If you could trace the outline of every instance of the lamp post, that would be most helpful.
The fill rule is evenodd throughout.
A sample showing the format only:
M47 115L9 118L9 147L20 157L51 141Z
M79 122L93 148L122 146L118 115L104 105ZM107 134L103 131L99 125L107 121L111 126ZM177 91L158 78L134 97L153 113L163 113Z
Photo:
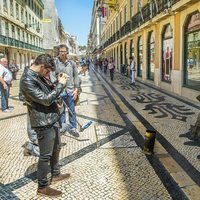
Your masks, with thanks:
M25 24L25 30L26 30L31 27L37 25L36 30L38 34L40 32L40 28L38 24L39 23L35 23L33 24Z

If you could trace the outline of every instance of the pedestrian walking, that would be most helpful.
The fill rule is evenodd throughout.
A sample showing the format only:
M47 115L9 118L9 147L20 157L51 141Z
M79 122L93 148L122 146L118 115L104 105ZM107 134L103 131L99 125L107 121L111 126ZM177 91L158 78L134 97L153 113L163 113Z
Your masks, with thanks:
M109 61L108 67L110 71L110 76L112 82L114 78L114 72L115 66L114 59L111 57Z
M16 80L17 73L19 70L19 66L17 64L15 59L13 59L11 63L9 65L9 70L12 72L13 80Z
M130 63L131 77L131 81L130 85L136 86L135 85L135 77L136 69L135 62L133 57L128 58L130 59Z
M60 114L57 105L56 101L65 87L67 81L67 77L64 73L58 75L57 86L50 85L44 77L48 75L51 71L55 69L55 64L53 58L47 54L43 54L38 56L35 60L34 64L24 72L21 78L20 83L20 89L25 99L26 104L28 109L28 113L30 118L31 127L36 131L37 135L38 142L40 154L38 164L37 174L38 180L38 187L37 194L52 197L56 197L61 195L63 193L60 191L49 187L49 183L60 181L70 177L70 174L61 174L59 167L59 154L61 146L61 143L59 131L59 122ZM49 162L51 170L50 171L52 176L50 180L47 179L47 175L49 172Z
M108 61L108 59L106 57L103 61L103 66L105 75L107 73Z
M33 65L35 60L35 56L32 56L31 60L30 61L30 66L32 66Z
M2 112L7 113L11 112L14 108L15 107L9 106L9 100L8 102L9 96L9 95L12 79L12 73L9 71L8 66L8 62L6 58L1 58L0 61L0 83L1 99L1 106Z
M102 71L102 59L100 57L98 60L98 65L101 71Z
M76 121L75 102L78 97L79 92L80 88L79 82L78 71L75 62L71 60L69 60L68 55L68 48L66 45L62 44L59 47L59 54L55 61L55 65L56 67L54 77L52 75L51 78L52 82L54 78L55 81L55 76L61 72L62 72L66 73L69 77L68 81L67 79L67 84L64 91L61 95L62 99L63 99L70 110L69 115L69 128L67 127L66 122L66 110L63 114L61 118L62 129L60 130L64 131L68 130L69 134L70 134L75 137L80 137L79 133L77 129Z

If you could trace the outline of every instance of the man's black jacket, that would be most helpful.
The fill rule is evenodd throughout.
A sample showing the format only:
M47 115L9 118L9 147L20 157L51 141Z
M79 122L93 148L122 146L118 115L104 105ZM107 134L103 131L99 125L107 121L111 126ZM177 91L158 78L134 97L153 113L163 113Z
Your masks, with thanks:
M56 101L63 90L64 86L62 84L58 84L53 88L37 73L28 68L29 69L25 69L20 81L20 91L21 93L24 97L25 102L27 106L30 118L31 126L34 129L47 127L51 126L55 123L58 122L60 116L58 107L57 106Z

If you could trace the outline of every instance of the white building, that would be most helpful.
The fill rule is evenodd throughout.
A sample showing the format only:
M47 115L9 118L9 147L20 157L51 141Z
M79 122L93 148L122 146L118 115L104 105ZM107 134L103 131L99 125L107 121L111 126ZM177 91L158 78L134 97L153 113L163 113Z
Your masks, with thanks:
M43 31L41 19L43 18L43 12L44 6L41 0L0 0L0 56L6 56L9 61L16 59L21 68L25 65L28 65L32 56L36 56L42 52L43 52Z
M50 54L53 55L54 46L58 46L60 44L59 31L59 20L57 10L55 4L55 0L42 0L44 5L44 15L43 32L44 36L43 37L43 46L45 50L45 52Z

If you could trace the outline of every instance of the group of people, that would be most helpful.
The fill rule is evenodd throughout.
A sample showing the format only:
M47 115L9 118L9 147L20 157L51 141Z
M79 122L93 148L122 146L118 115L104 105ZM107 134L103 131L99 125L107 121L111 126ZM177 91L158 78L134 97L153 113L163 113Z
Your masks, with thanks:
M111 56L109 60L106 58L102 58L104 59L98 58L100 59L95 58L93 62L95 69L99 69L98 68L102 71L103 70L105 74L107 73L107 69L109 69L110 73L110 78L112 82L114 80L114 76L115 64L113 56L112 58ZM135 86L136 67L136 65L133 57L132 56L128 59L130 60L130 63L129 67L130 65L131 77L131 81L130 85Z
M76 120L75 103L80 93L80 79L78 75L78 69L76 63L72 60L68 58L68 47L64 44L59 46L59 54L57 58L54 58L47 54L39 55L34 61L31 66L26 67L20 81L20 95L28 109L28 127L29 137L35 145L34 153L39 157L37 174L38 180L38 187L37 194L52 197L61 196L61 191L53 189L49 185L55 182L69 178L70 174L60 174L59 158L59 154L61 147L60 131L67 130L73 137L80 137L79 132L77 129ZM47 175L49 168L49 162L52 176L50 180L48 180ZM68 113L69 123L67 126L66 118L66 113Z
M107 73L107 69L109 69L110 73L110 78L112 82L114 80L114 76L115 64L113 57L110 57L109 61L107 58L102 58L104 59L98 58L100 59L95 58L93 62L95 69L99 69L98 68L106 74Z
M13 106L9 106L9 95L10 89L12 82L13 79L16 80L16 76L19 69L18 65L16 64L16 60L11 60L13 61L9 64L8 65L8 61L5 57L0 59L0 85L1 103L1 109L3 113L7 113L11 112L14 108Z

